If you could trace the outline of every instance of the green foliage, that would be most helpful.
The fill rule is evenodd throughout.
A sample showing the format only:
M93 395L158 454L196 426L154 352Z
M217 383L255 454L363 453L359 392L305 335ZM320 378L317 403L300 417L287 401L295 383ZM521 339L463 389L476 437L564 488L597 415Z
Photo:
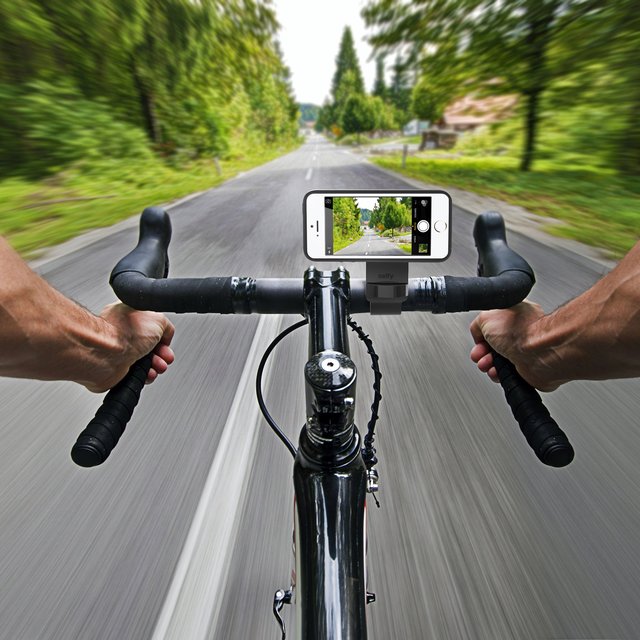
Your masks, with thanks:
M374 113L374 129L379 130L388 131L398 129L395 109L389 103L385 102L378 96L374 96L369 99Z
M384 74L385 72L384 55L378 55L376 58L376 75L372 92L372 96L377 96L383 100L387 98L388 90L386 86Z
M547 230L551 233L608 249L614 257L622 257L640 237L640 217L637 212L640 194L640 179L617 176L612 170L604 170L596 166L574 167L570 162L541 160L536 172L519 172L517 158L493 157L430 159L407 157L405 169L400 156L373 159L375 163L418 180L447 187L457 187L518 205L538 215L556 218L564 223L548 225Z
M350 97L356 95L365 96L364 84L350 28L348 26L344 29L336 62L336 70L333 77L331 89L332 101L326 101L320 112L316 128L320 130L324 129L334 131L338 128L343 129L343 119L345 107ZM351 114L346 117L351 121L353 116Z
M369 0L363 12L367 24L378 29L370 41L378 50L404 46L409 61L421 64L425 73L438 89L447 88L450 100L475 88L494 93L517 93L523 97L524 143L521 168L529 170L535 156L540 120L540 107L553 82L573 72L587 61L604 60L614 75L628 78L622 118L627 124L626 139L633 132L633 153L619 140L619 148L629 160L623 163L628 169L636 166L640 172L640 131L631 115L640 107L640 77L637 62L640 20L637 4L630 0L612 3L589 0L542 0L524 3L519 0L486 3L482 0L421 0L410 3L400 0Z
M219 156L256 144L286 143L296 137L298 112L289 81L289 76L276 41L277 21L268 0L239 0L222 4L216 0L103 0L94 3L81 0L51 0L35 2L0 0L3 28L0 34L0 172L29 175L51 172L67 164L98 155L141 157L152 147L170 159ZM140 137L140 130L147 134L146 151Z
M442 116L449 100L449 94L436 86L431 82L427 76L423 75L413 89L411 95L410 109L413 115L422 120L433 122L438 121Z
M145 135L141 130L125 122L117 120L106 101L99 99L92 101L83 98L72 85L56 85L41 81L27 84L18 99L11 100L10 91L0 91L0 102L6 120L17 122L21 132L20 143L22 156L29 158L29 167L33 174L52 172L79 160L92 160L103 157L137 160L150 159L151 153ZM11 173L13 158L0 151L3 173ZM5 129L4 137L9 137Z
M403 226L410 226L411 222L411 204L410 199L400 199L393 197L379 197L371 214L370 226L382 230L382 237L394 236L394 230Z
M318 119L320 108L318 105L307 103L302 103L298 105L300 112L300 123L316 122Z
M246 152L242 159L220 160L221 176L210 159L186 163L174 169L155 157L148 159L112 159L103 157L68 168L63 173L35 182L22 178L11 178L0 181L0 234L7 237L13 246L22 253L28 255L44 246L57 244L89 229L108 225L137 214L150 204L168 202L196 191L208 189L240 172L273 159L282 151L254 146Z
M360 94L351 94L347 99L342 112L340 124L345 133L354 133L358 134L366 131L370 131L374 129L376 125L376 113L375 104L371 98Z
M388 96L390 103L396 108L396 120L403 125L407 123L411 118L410 110L411 94L411 88L407 73L406 67L398 54L393 67L393 75L390 87L388 91Z
M333 228L334 250L338 250L354 242L363 234L360 225L360 210L355 199L347 197L335 197L333 200Z
M513 118L506 121L481 127L473 131L464 133L458 140L454 150L469 156L481 156L504 155L515 158L519 156L522 147L523 133L523 124L520 118Z
M336 70L333 77L331 91L335 104L342 105L346 94L355 93L364 94L364 84L360 67L355 48L351 30L347 25L344 29L336 62ZM341 86L349 75L347 81L349 86L347 91Z

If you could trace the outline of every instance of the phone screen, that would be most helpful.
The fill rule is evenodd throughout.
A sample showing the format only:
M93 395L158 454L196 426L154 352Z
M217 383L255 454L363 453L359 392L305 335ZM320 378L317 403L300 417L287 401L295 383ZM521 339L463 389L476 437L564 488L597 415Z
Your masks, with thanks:
M424 260L433 261L446 259L450 253L451 225L451 198L445 191L312 191L305 196L304 207L305 254L313 260L335 260L358 261L377 260L381 261Z

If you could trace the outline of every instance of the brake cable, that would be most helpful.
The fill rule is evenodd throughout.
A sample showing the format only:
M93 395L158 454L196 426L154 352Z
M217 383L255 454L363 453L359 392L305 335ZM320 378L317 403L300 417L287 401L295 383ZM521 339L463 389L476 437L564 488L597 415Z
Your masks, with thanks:
M256 376L256 393L259 406L262 413L265 419L273 431L284 444L295 459L297 453L297 450L293 443L290 441L271 416L264 401L262 391L262 377L264 368L271 353L280 341L295 330L307 324L308 320L304 319L282 331L270 344L265 351L259 364Z
M382 376L378 364L379 358L374 349L372 342L369 337L350 315L346 320L352 330L357 334L359 339L364 343L371 359L371 367L374 373L374 380L373 385L374 395L371 407L371 417L367 426L367 432L363 440L362 457L369 472L378 461L374 445L375 431L375 426L379 416L378 411L381 399L380 384ZM256 376L256 393L259 406L266 421L277 436L283 443L295 459L297 452L296 448L272 417L269 412L264 401L262 389L262 376L267 361L274 348L289 334L308 323L306 318L285 329L272 341L265 351L259 364Z

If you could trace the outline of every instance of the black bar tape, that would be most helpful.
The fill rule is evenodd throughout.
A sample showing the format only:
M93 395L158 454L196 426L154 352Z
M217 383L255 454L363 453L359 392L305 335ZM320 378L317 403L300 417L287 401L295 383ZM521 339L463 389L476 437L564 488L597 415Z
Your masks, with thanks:
M80 466L91 467L101 464L105 461L118 442L126 427L137 404L151 366L152 354L148 354L133 364L125 378L108 392L96 414L79 436L71 451L71 456L74 462Z
M121 301L135 309L182 313L219 313L223 314L234 313L232 294L232 277L151 279L135 272L127 272L116 276L111 283L115 293Z
M574 450L565 433L561 430L544 405L537 391L520 376L511 362L494 351L493 360L502 387L507 401L520 428L527 441L537 456L544 464L554 467L563 467L569 464L574 458Z
M491 277L466 277L444 276L446 295L443 312L454 312L503 308L508 308L520 302L526 297L534 283L534 279L522 271L514 270Z

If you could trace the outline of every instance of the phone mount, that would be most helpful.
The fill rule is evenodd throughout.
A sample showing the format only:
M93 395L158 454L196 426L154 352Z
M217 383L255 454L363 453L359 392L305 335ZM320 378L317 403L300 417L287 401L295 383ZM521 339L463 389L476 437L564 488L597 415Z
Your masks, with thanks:
M408 262L396 261L390 262L366 262L366 281L365 296L370 303L371 315L400 315L403 301L408 297L408 275L409 267Z

